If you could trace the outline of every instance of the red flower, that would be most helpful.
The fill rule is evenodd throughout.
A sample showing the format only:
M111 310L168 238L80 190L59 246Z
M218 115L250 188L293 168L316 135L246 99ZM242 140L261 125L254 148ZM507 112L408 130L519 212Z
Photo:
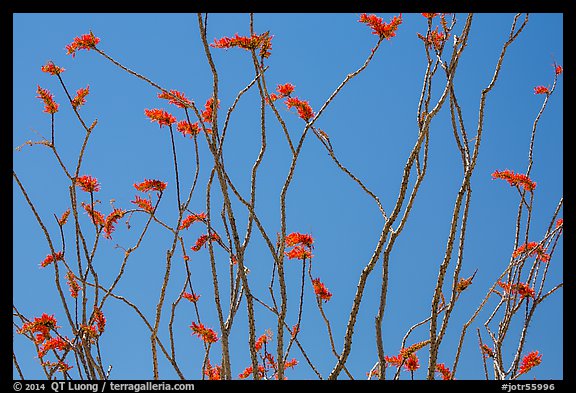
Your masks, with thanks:
M184 94L176 90L170 90L169 93L164 91L158 94L158 98L164 99L168 100L170 104L173 104L180 108L192 107L192 101L186 98Z
M81 332L83 337L93 343L94 343L99 336L97 328L97 326L93 325L88 326L90 325L81 324L80 327Z
M388 40L396 35L396 31L398 27L402 22L401 14L398 16L394 16L392 20L387 24L382 22L383 19L374 15L368 15L364 12L360 17L359 22L364 23L368 26L373 30L372 34L379 35L380 37L388 39Z
M321 279L317 278L312 280L312 282L315 294L321 299L325 301L329 301L332 297L332 293L329 292L325 286L320 280Z
M136 196L134 201L131 201L131 203L135 204L143 210L149 213L153 213L153 207L151 202L149 199L145 199L141 198L138 196Z
M194 246L190 247L194 251L199 251L205 244L208 240L217 241L221 240L218 234L214 233L209 237L209 236L205 234L200 236L197 240Z
M278 85L276 89L278 91L277 92L282 96L278 98L282 98L288 96L294 91L295 87L295 86L290 83L287 83L283 85Z
M234 37L224 37L220 39L215 39L214 43L210 44L211 47L228 49L234 47L238 47L247 50L253 50L260 49L259 53L261 57L266 58L270 56L271 44L272 37L266 32L260 35L254 33L251 37L239 36L237 32Z
M529 242L518 247L512 254L513 258L517 258L519 256L528 252L528 256L533 257L531 256L536 256L538 261L545 262L549 262L550 258L550 255L546 253L546 249L541 246L536 242Z
M517 173L516 175L513 171L508 170L500 171L496 170L496 171L492 173L492 178L495 179L499 178L505 180L512 186L519 186L523 187L527 191L533 191L536 186L536 182L532 181L529 177L524 174Z
M537 86L535 87L534 88L534 94L549 94L550 92L548 88L544 86Z
M288 252L285 252L285 254L288 258L289 259L311 259L313 256L310 251L310 250L301 246L297 246Z
M202 117L204 122L212 123L213 119L213 110L214 98L212 97L210 98L209 98L205 104L205 109L202 113ZM220 100L218 100L216 107L216 108L220 108Z
M75 181L76 186L79 186L83 191L88 192L97 192L100 190L100 186L98 183L97 179L93 178L94 177L87 175L83 175L85 176L77 177Z
M110 240L111 236L111 235L115 228L114 226L119 219L122 218L125 213L124 209L116 208L106 217L104 224L104 237Z
M144 192L155 191L162 192L166 189L167 185L167 183L159 180L153 180L145 179L144 181L138 184L135 183L134 186L138 191Z
M306 121L308 121L314 117L314 113L308 102L300 99L296 97L290 97L286 100L286 104L289 110L293 107L296 107L299 117Z
M41 317L37 317L32 321L24 323L22 327L18 332L19 334L30 333L38 333L35 338L36 343L39 344L50 338L50 329L57 329L61 326L57 326L57 322L53 315L48 315L43 313Z
M446 41L447 37L448 36L444 33L439 33L438 31L438 27L436 27L436 29L432 31L430 31L426 37L425 37L418 33L417 34L418 37L423 40L427 47L428 46L433 45L436 50L440 50L442 46L442 44Z
M422 13L420 14L426 18L431 19L440 14L438 13Z
M45 356L48 351L53 350L59 350L63 351L71 347L67 339L64 339L60 337L54 337L56 338L51 338L46 341L40 348L38 352L38 357L41 358Z
M195 303L199 300L200 296L201 295L195 294L191 294L187 292L182 293L182 297L188 300L193 303Z
M106 324L106 319L104 315L100 309L96 307L94 307L93 316L93 320L95 324L96 322L96 326L100 335L104 332Z
M206 219L206 213L202 212L203 213L196 214L192 214L188 215L185 219L183 219L179 228L180 230L189 228L191 224L192 224L197 221L202 221L203 223Z
M44 367L51 368L55 368L57 372L58 371L65 373L74 367L72 366L71 366L64 362L63 361L53 362L45 361L47 362L43 362L40 364Z
M65 277L67 277L66 278L70 293L73 298L77 298L78 297L78 293L81 289L77 281L76 277L72 271L68 271Z
M190 327L192 330L194 335L196 335L204 341L204 342L209 343L214 343L218 341L219 339L215 331L209 328L207 328L201 323L195 324L197 323L193 322L192 323Z
M287 361L284 364L285 368L291 368L295 367L298 363L299 362L295 359L291 359L293 360Z
M252 366L248 366L240 375L239 373L239 378L241 379L245 379L249 377L252 373L253 372L253 368ZM265 375L265 368L259 364L257 373L258 373L260 379L262 379Z
M221 380L221 366L219 365L212 367L209 361L208 362L206 368L203 373L207 376L208 376L209 380Z
M52 75L57 75L65 71L65 69L61 67L56 66L54 63L50 61L45 65L41 67L41 71L44 72L49 73Z
M527 283L519 283L515 284L511 283L505 283L501 281L496 282L500 287L504 289L504 291L512 295L517 294L521 296L521 300L527 297L533 298L535 297L535 293L534 289L530 287Z
M556 75L560 75L563 71L563 67L559 65L555 65L555 73Z
M88 85L85 89L81 88L82 89L77 90L75 98L72 101L72 105L75 109L82 105L86 102L85 98L89 93L89 87Z
M519 372L520 375L526 373L534 367L538 366L541 362L542 360L542 356L541 354L540 356L538 351L535 351L531 352L523 358Z
M267 330L265 334L261 335L257 340L255 344L255 348L256 352L260 351L261 350L264 343L267 343L271 341L272 339L272 332L269 330Z
M75 37L72 43L66 46L67 53L65 54L75 56L76 51L84 49L87 50L93 49L101 40L91 32L89 34L85 34L79 37Z
M166 125L170 126L171 124L176 122L176 118L169 113L163 110L159 109L145 109L145 115L150 118L152 122L157 122L161 126Z
M442 363L437 363L436 366L436 372L438 372L442 375L442 379L445 380L452 380L452 374L448 367L447 367Z
M37 98L39 98L43 100L45 106L44 111L44 112L52 114L54 114L59 111L58 110L59 104L58 104L54 101L52 93L49 90L41 88L40 86L37 86L37 91L38 95Z
M417 370L420 366L418 357L413 353L405 360L404 365L405 369L412 372Z
M296 232L295 232L286 236L285 242L288 247L294 246L298 244L301 244L310 248L312 245L314 241L311 235L307 234L303 234Z
M82 206L90 217L92 221L95 225L103 225L105 224L105 220L103 214L97 211L90 205L83 202L82 201Z
M58 220L58 224L61 226L65 225L69 216L70 212L70 209L67 209Z
M199 122L191 123L185 120L183 120L177 123L177 130L183 134L183 136L190 135L190 137L192 137L199 134L201 130L198 123Z
M59 261L64 260L64 255L62 251L51 254L49 254L43 261L40 266L43 267L45 267L49 265L55 261Z
M399 355L395 355L397 356L385 356L385 361L390 365L397 366L395 367L400 367L403 361L403 358Z

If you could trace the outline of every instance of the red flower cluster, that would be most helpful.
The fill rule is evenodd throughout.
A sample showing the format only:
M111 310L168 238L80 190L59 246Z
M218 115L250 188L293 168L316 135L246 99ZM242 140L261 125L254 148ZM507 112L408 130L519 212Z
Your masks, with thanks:
M75 98L71 102L73 107L76 108L86 103L85 97L89 94L89 87L88 85L85 89L81 88L82 89L77 90Z
M177 123L177 130L183 134L183 136L189 135L191 138L196 135L200 133L201 129L198 122L192 123L191 123L186 120L183 120Z
M289 97L292 92L294 91L295 87L295 86L290 83L286 83L286 84L277 86L276 91L280 94L278 95L274 93L270 95L270 101L274 101L278 99L283 99L281 98Z
M268 329L265 334L263 334L256 340L255 347L256 352L260 351L262 348L264 343L267 343L272 341L272 332Z
M49 90L41 88L38 84L37 88L38 98L42 99L45 105L44 112L52 114L54 114L59 111L58 110L59 105L55 102L52 94Z
M52 369L56 369L56 371L61 371L59 372L65 373L74 367L69 365L63 361L53 362L47 361L45 362L41 362L41 366L49 368Z
M65 71L65 69L61 67L57 66L52 62L50 61L45 65L41 67L41 71L44 72L49 73L52 75L57 75Z
M93 323L95 323L99 334L101 335L104 332L106 324L106 319L104 315L100 309L96 307L94 307L93 315L92 317Z
M193 303L195 303L199 300L200 296L201 295L195 294L191 294L187 292L182 293L182 297L188 300Z
M448 36L444 33L439 33L438 31L438 27L436 27L436 29L432 31L430 31L426 37L422 36L421 34L417 33L417 36L422 40L423 40L426 46L434 46L435 50L440 50L443 44L446 40Z
M94 224L95 225L104 225L105 221L104 217L102 213L96 210L90 205L83 202L81 204L82 206L89 216Z
M556 75L560 75L563 71L563 67L559 65L556 65L555 63L555 73Z
M521 296L521 300L527 297L533 298L535 297L535 293L534 289L530 287L527 283L519 283L515 284L511 283L505 283L501 281L496 282L500 287L504 289L504 291L510 294L517 294Z
M303 234L296 232L287 235L285 240L286 246L291 247L300 244L309 248L311 248L313 244L314 241L312 236L308 234Z
M530 257L536 256L538 261L545 262L549 262L550 258L550 255L546 253L547 250L541 246L536 242L529 242L518 247L512 254L513 258L515 258L527 252Z
M290 259L311 259L313 255L311 254L311 250L313 242L314 241L311 235L295 232L286 236L285 243L287 247L295 247L284 254Z
M496 170L496 171L492 173L492 179L501 179L505 180L512 186L519 186L523 187L527 191L533 191L536 187L536 182L532 181L529 177L524 174L516 173L516 175L513 171L509 170L500 171Z
M228 49L234 47L238 47L247 50L254 50L259 49L259 54L261 57L268 58L271 54L271 47L272 49L271 41L273 37L269 35L269 31L259 35L254 33L251 37L239 36L237 32L234 37L224 37L220 39L215 39L214 43L210 44L211 47Z
M176 90L171 90L168 92L164 91L158 94L158 98L167 99L169 103L181 108L192 107L192 101L186 98L184 94Z
M50 330L54 329L58 329L60 326L57 325L57 321L53 315L48 315L43 313L41 317L37 317L32 321L24 323L22 327L18 332L19 334L30 333L37 333L35 337L35 342L39 344L51 338L50 334Z
M445 380L451 380L453 379L452 374L448 367L444 366L446 365L442 363L437 363L435 368L436 372L440 373L442 375L442 379Z
M210 240L213 241L218 241L220 240L220 236L218 234L214 233L209 236L205 234L200 236L197 240L194 246L190 248L194 251L198 251L204 246L206 242Z
M64 255L62 251L58 252L55 252L57 253L47 255L47 256L40 265L41 267L45 267L49 265L55 261L59 261L64 260Z
M125 212L124 210L119 208L115 208L106 218L104 224L104 237L110 240L112 232L114 231L115 227L114 227L117 221L124 216Z
M166 125L170 126L171 124L176 122L176 118L172 115L166 111L159 109L145 109L145 115L150 118L151 122L157 122L161 126Z
M285 102L289 110L294 107L297 109L298 116L307 122L315 116L315 115L307 100L301 100L297 97L289 97Z
M312 280L312 282L315 294L322 300L326 302L330 300L332 296L332 293L328 291L325 285L321 282L319 278L317 278Z
M542 355L540 355L538 351L535 351L531 352L527 355L523 357L521 365L519 372L520 375L526 373L534 367L539 366L537 365L541 364L542 359Z
M85 34L79 37L75 37L72 43L66 46L67 53L65 54L75 56L76 51L84 49L87 50L93 49L101 40L91 32L89 34Z
M67 209L58 220L58 224L61 226L65 225L69 216L70 212L70 209Z
M77 298L78 297L78 293L81 289L77 281L76 277L72 271L68 271L64 278L66 278L70 293L73 298Z
M67 339L63 339L62 337L56 337L48 339L39 349L38 354L38 358L43 358L49 350L58 350L62 351L66 350L70 348L70 344Z
M95 343L97 339L99 336L96 325L92 325L80 324L80 329L79 329L82 333L82 335L83 339L87 340L92 343Z
M203 213L196 214L192 214L188 215L185 219L183 219L179 228L180 230L189 228L192 223L199 221L205 222L206 218L206 213L202 212Z
M537 86L535 87L534 88L534 94L549 94L550 92L548 88L544 86Z
M214 98L212 97L206 101L205 105L205 109L202 113L202 117L204 122L212 123L213 121L213 112ZM216 106L217 109L220 108L220 100L218 100Z
M406 358L404 358L400 355L392 356L385 356L385 361L390 365L394 366L399 367L403 365L406 371L416 371L419 367L419 360L416 354L413 353Z
M88 175L84 175L76 178L75 181L76 186L79 186L83 191L88 192L97 192L100 190L100 186L98 183L97 179L93 178L93 177Z
M209 380L221 380L221 365L212 366L208 360L206 368L203 373L207 376Z
M243 372L239 374L239 378L241 379L245 379L249 377L253 372L253 367L249 365ZM262 379L265 375L265 371L266 373L264 366L260 365L258 365L258 369L257 373L258 373L260 379Z
M437 16L438 15L440 14L438 13L422 13L420 14L426 18L431 19Z
M135 204L143 210L149 213L153 213L153 207L151 202L149 199L145 199L141 198L138 196L136 196L134 201L131 201L131 203Z
M138 191L144 192L155 191L162 192L166 189L167 185L167 183L159 180L153 180L145 179L144 181L138 184L135 183L134 186Z
M214 343L218 341L217 333L213 330L205 327L202 323L198 323L192 322L190 327L194 335L196 335L200 338L207 343Z
M402 18L401 14L398 16L394 16L392 20L387 24L383 23L383 19L374 15L368 15L364 12L360 17L359 22L364 23L368 26L373 30L372 34L378 35L383 38L389 39L395 36L399 25L402 23Z

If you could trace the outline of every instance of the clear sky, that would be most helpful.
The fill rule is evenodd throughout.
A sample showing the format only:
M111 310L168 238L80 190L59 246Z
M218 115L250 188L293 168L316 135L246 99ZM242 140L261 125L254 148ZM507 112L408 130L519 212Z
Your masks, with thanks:
M14 14L13 146L50 137L50 118L36 94L37 84L52 91L61 109L56 115L56 143L65 163L74 164L84 135L56 78L39 70L49 59L67 70L61 75L71 93L90 85L90 94L80 112L88 124L99 119L86 151L81 173L95 176L103 188L97 195L106 214L113 198L115 206L130 209L136 192L132 185L149 177L169 183L158 213L164 220L175 222L174 174L169 133L145 117L144 108L163 108L183 120L183 113L158 97L155 88L119 69L94 51L81 51L73 58L63 49L76 37L91 31L101 39L98 47L121 63L163 87L182 91L201 108L212 93L212 76L201 45L195 14ZM519 194L503 181L490 178L495 169L526 172L531 129L545 96L533 94L535 85L550 86L554 78L553 63L563 64L563 19L561 14L531 14L527 27L509 49L494 90L488 95L480 156L472 180L472 196L462 276L467 277L478 269L473 285L461 295L438 358L451 367L460 331L509 261L512 251ZM315 124L329 134L337 157L379 197L387 213L396 201L403 168L417 135L416 112L426 64L424 46L416 33L426 33L427 20L419 14L405 14L395 38L383 42L369 67L345 87ZM372 254L383 223L376 205L337 167L312 133L305 142L287 199L288 232L311 233L315 240L313 275L321 278L334 296L324 306L339 352L359 275ZM462 169L446 104L431 125L429 168L411 215L391 255L389 293L383 332L386 354L395 356L408 329L429 316L432 293L446 244L452 210L461 179ZM295 94L317 110L349 73L359 69L378 39L359 21L359 14L255 14L255 31L274 35L266 82L270 91L278 84L290 82L296 86ZM13 226L14 304L28 319L48 312L61 321L62 333L70 335L55 286L53 268L39 269L39 264L50 251L43 233L15 182L13 186ZM563 76L538 123L531 178L537 182L531 226L531 241L540 241L563 194ZM489 84L499 53L509 33L513 14L485 14L474 16L470 39L459 64L455 84L469 135L476 129L481 90ZM151 379L150 333L132 309L112 299L103 308L109 324L100 342L105 367L112 364L112 379ZM56 243L60 244L54 214L59 215L69 206L68 181L48 148L38 145L13 152L13 166ZM131 258L116 292L138 305L152 321L172 235L156 224ZM255 86L240 101L230 121L224 157L228 172L242 194L248 196L250 171L260 148L260 100ZM278 123L270 109L267 113L268 147L259 174L256 210L273 239L279 229L279 194L289 167L290 152ZM562 289L542 303L531 323L524 353L538 349L544 361L524 378L563 379ZM379 301L381 261L368 282L347 367L356 378L363 379L377 360L373 325ZM211 49L220 77L220 126L236 95L255 77L249 52L239 49ZM301 343L325 378L336 364L324 326L307 281ZM105 283L115 278L126 248L133 245L145 221L144 215L133 214L129 230L122 219L111 240L101 239L95 262ZM202 343L189 330L196 317L191 304L179 303L174 324L178 359L187 378L198 379L204 354ZM192 278L204 324L218 330L207 249L192 254ZM267 302L272 260L261 237L256 233L246 256L253 293ZM484 374L477 344L476 327L488 338L482 325L489 315L484 311L468 331L457 379L482 379ZM210 14L208 21L208 39L250 34L248 14ZM231 339L233 376L249 365L245 303L240 308ZM26 378L44 378L33 345L22 336L14 335L15 354ZM182 189L190 188L195 170L193 142L175 133ZM169 310L184 285L184 265L180 254L175 259L160 336L167 342ZM189 209L205 212L205 189L211 165L205 141L199 137L201 161L199 184ZM291 302L287 323L295 324L301 262L285 261ZM562 282L563 247L561 239L552 259L545 289ZM315 378L296 347L290 354L301 363L286 374L289 379ZM257 336L277 326L271 312L257 305ZM294 139L304 130L304 122L280 104L279 109ZM160 378L173 380L178 376L160 355ZM203 231L199 225L183 233L188 249ZM407 344L428 338L428 326L416 329ZM415 378L424 378L428 355L424 348ZM512 353L517 344L518 325L506 344ZM235 201L242 229L246 224L246 211ZM219 343L211 349L211 363L219 364ZM227 283L226 260L220 253L222 281ZM217 218L222 206L217 192L212 211ZM73 232L66 233L70 256L74 249ZM460 32L467 16L458 14L456 32ZM388 21L394 14L377 14ZM435 88L445 85L441 76Z

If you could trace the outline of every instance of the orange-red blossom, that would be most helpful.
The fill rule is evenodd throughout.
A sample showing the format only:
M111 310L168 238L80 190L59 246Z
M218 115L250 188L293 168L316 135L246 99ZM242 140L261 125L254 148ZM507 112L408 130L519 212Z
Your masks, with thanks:
M359 22L364 23L368 26L373 30L372 34L378 35L382 38L390 39L396 35L396 31L398 27L402 22L402 15L394 16L391 21L387 24L383 23L383 19L372 14L370 15L363 13L360 17Z
M519 186L523 187L527 191L533 191L536 187L536 182L532 181L529 177L524 174L519 173L515 173L512 171L507 169L503 171L496 171L492 173L492 179L501 179L505 180L512 186Z
M192 322L190 327L194 335L196 335L206 343L216 343L219 339L215 331L211 329L206 327L201 323Z

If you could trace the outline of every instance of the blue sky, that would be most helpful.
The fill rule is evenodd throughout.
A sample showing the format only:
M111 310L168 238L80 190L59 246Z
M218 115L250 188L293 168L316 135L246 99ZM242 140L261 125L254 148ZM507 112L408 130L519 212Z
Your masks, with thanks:
M80 112L88 124L98 118L80 173L95 176L103 187L97 196L105 213L110 211L109 199L128 210L136 193L132 185L150 177L169 183L158 213L165 220L175 222L174 174L169 133L144 117L144 108L164 108L183 120L183 113L158 98L153 87L126 73L95 52L80 51L73 59L63 47L90 30L101 39L98 47L121 63L165 88L181 90L201 108L212 93L212 78L199 37L195 14L14 14L13 147L50 135L50 118L36 94L37 84L52 91L62 110L56 115L56 142L63 161L73 166L84 135L56 78L39 71L49 59L67 70L62 75L70 93L90 85L90 94ZM493 170L526 171L531 128L545 97L532 93L535 85L552 85L554 61L563 65L562 14L531 14L527 27L509 49L496 86L487 99L483 141L472 181L473 192L462 275L466 277L479 269L474 283L462 296L452 318L438 359L451 367L460 330L508 262L513 246L518 193L504 182L491 180ZM388 213L396 201L404 164L417 136L416 113L426 61L420 34L426 33L426 19L419 14L406 14L395 38L384 42L369 67L344 88L315 124L328 133L338 159L378 195ZM303 148L287 200L288 230L312 234L315 240L313 275L320 277L334 296L325 306L339 352L359 274L370 258L383 223L374 202L337 168L317 139L309 135ZM384 347L388 355L395 355L408 328L429 316L432 293L447 240L450 219L462 171L446 105L432 123L428 172L405 228L391 255L389 297L384 323ZM255 14L255 32L271 31L273 47L266 74L268 89L288 81L296 86L295 95L308 101L316 112L347 75L360 67L378 39L359 21L359 14L275 14ZM13 183L13 227L14 305L30 318L45 312L62 321L63 333L70 335L54 284L54 271L37 266L49 252L46 240L18 187ZM530 240L540 241L563 194L563 85L561 77L538 124L531 177L537 182ZM469 135L476 129L481 90L487 86L512 22L513 14L479 14L474 17L469 43L460 61L455 84ZM100 344L105 366L113 364L112 379L151 379L152 373L149 333L135 313L119 301L109 300L103 310L109 322ZM68 181L49 150L40 145L13 152L13 166L54 239L59 239L53 214L59 215L69 206ZM152 321L171 235L156 225L131 259L116 292L138 305ZM224 156L231 177L243 195L248 195L250 171L260 148L260 100L256 86L243 96L231 118ZM271 110L267 112L268 148L259 173L256 209L272 238L279 229L279 194L290 164L290 155L282 131ZM544 361L525 378L562 379L562 289L542 303L533 320L524 351L540 350ZM381 261L368 282L347 367L360 380L377 360L373 323L378 304ZM220 126L235 97L254 77L250 53L239 49L211 49L220 76ZM324 326L307 281L301 341L324 378L335 364ZM199 379L204 348L188 327L196 317L191 305L180 303L175 317L177 356L188 379ZM95 259L103 281L113 279L122 261L123 249L133 245L146 217L134 213L129 231L122 221L110 240L102 239ZM256 232L245 257L254 294L267 302L272 262L262 238ZM194 289L203 296L199 303L203 323L217 329L207 249L190 256ZM457 379L482 379L484 374L477 346L476 330L488 316L485 311L468 330ZM210 14L207 39L249 34L248 14ZM239 374L249 365L245 302L238 313L231 341L233 375ZM26 378L44 378L32 344L16 334L13 348ZM195 168L193 142L176 134L182 190L190 188ZM205 212L205 188L211 166L206 142L199 137L201 161L199 184L189 209ZM160 334L166 339L170 305L183 286L184 268L181 257L176 257ZM296 320L300 262L285 261L291 301L288 324ZM562 239L552 258L546 289L562 281ZM291 380L315 377L296 348L291 353L301 363L286 374ZM257 306L257 335L277 327L271 312ZM302 133L304 122L278 104L293 139ZM203 231L195 226L183 234L188 248ZM161 358L161 379L175 379L177 374ZM428 326L416 330L407 344L427 339ZM428 353L423 350L416 378L423 378ZM247 215L240 203L236 204L241 229L245 228ZM219 363L219 344L210 351L212 364ZM212 214L219 216L221 200L216 192ZM458 14L456 31L460 32L467 15ZM224 254L220 254L222 279L227 280ZM511 349L516 345L517 330L507 341ZM68 232L67 247L74 248L73 232ZM388 21L393 14L377 14Z

